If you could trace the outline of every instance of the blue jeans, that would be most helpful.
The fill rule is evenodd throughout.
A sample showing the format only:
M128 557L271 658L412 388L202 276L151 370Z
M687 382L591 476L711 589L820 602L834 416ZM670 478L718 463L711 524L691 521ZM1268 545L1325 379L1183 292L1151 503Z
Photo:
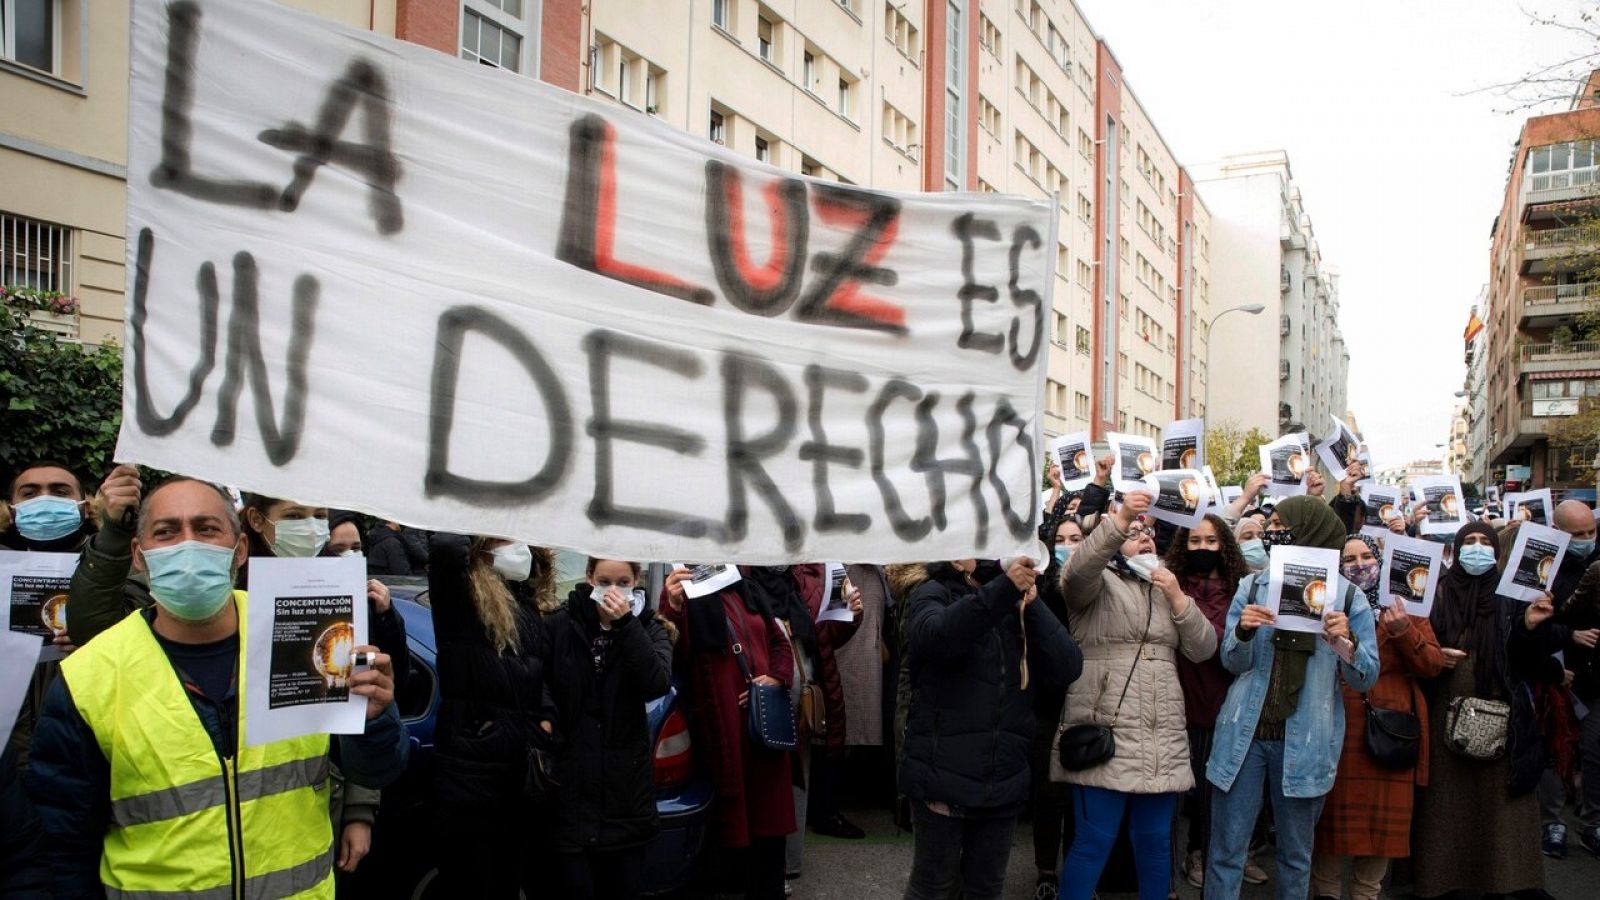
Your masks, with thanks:
M1171 824L1177 797L1175 793L1137 794L1081 786L1074 789L1075 839L1063 865L1058 895L1061 900L1090 900L1120 831L1125 809L1128 813L1130 838L1134 849L1140 900L1165 900L1170 889L1172 841Z
M1256 740L1253 740L1230 791L1213 787L1210 846L1204 880L1204 900L1236 900L1240 895L1243 869L1264 793L1271 801L1277 833L1277 862L1276 895L1281 900L1304 900L1309 894L1310 874L1315 826L1326 798L1289 798L1282 793L1284 742Z

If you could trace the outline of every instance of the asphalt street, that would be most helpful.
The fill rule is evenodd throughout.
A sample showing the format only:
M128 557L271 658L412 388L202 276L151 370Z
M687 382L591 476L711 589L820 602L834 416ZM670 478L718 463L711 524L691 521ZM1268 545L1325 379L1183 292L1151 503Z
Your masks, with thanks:
M911 861L911 835L897 834L887 812L872 810L849 811L848 816L869 833L863 841L844 841L807 834L802 877L792 882L796 900L898 900L902 897ZM1546 860L1547 891L1558 900L1600 900L1600 861L1580 849L1575 842L1575 828L1570 856L1563 860ZM1035 886L1030 829L1026 822L1019 826L1009 863L1005 900L1032 900ZM1246 888L1242 896L1251 900L1266 900L1275 896L1273 881L1263 886ZM1178 889L1182 900L1198 900L1201 892L1184 883ZM1106 894L1102 900L1135 900L1135 894ZM1413 895L1405 891L1385 892L1384 897L1407 900ZM1271 873L1272 866L1269 856L1256 860ZM1529 835L1529 841L1538 841L1538 835Z

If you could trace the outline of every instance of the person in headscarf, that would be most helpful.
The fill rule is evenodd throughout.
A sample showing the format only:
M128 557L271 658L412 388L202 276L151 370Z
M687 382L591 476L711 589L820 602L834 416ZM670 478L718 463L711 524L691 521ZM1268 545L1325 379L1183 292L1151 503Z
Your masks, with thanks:
M1234 535L1239 551L1251 574L1264 571L1267 565L1268 552L1262 537L1264 529L1263 521L1258 516L1248 515L1241 518L1234 527Z
M1434 678L1443 670L1444 661L1429 619L1410 615L1400 600L1384 607L1383 550L1378 540L1364 534L1347 535L1341 557L1341 575L1362 591L1378 620L1377 638L1380 667L1379 679L1366 694L1343 687L1346 728L1338 773L1317 825L1312 877L1314 898L1343 897L1342 874L1346 858L1352 858L1351 900L1377 900L1392 858L1409 857L1413 806L1417 788L1428 785L1429 734L1423 729L1417 766L1399 770L1380 766L1365 745L1366 706L1409 713L1425 723L1429 714L1419 681Z
M1235 900L1239 895L1251 834L1264 799L1271 798L1277 831L1278 897L1305 897L1309 892L1314 828L1334 779L1345 734L1345 712L1339 681L1359 691L1368 691L1377 680L1379 668L1373 611L1359 591L1349 586L1327 599L1322 635L1275 628L1276 616L1266 606L1270 574L1260 573L1241 584L1230 609L1221 651L1222 664L1236 676L1219 713L1206 775L1215 788L1209 862L1203 893L1207 900ZM1275 548L1292 546L1342 551L1345 531L1338 518L1319 497L1296 496L1277 504L1267 524L1264 541Z
M1544 768L1544 747L1532 706L1530 684L1550 678L1553 647L1545 644L1540 628L1555 612L1548 596L1528 605L1496 593L1504 561L1492 526L1474 521L1455 534L1453 562L1441 578L1431 618L1443 655L1444 672L1431 687L1430 712L1429 790L1419 793L1413 844L1414 895L1433 898L1459 890L1498 894L1543 889L1545 868L1536 842L1540 816L1533 790ZM1448 712L1453 701L1470 697L1507 702L1511 708L1506 755L1491 762L1455 755L1444 746Z

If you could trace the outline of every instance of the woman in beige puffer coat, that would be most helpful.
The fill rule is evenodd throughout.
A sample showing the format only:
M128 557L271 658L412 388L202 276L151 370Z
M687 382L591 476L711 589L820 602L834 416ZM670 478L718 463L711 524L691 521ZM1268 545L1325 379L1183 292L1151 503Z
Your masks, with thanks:
M1135 518L1148 509L1150 497L1133 491L1116 513L1103 517L1062 570L1061 583L1072 635L1083 649L1083 674L1069 688L1060 730L1083 724L1111 725L1115 742L1115 755L1100 764L1074 771L1063 768L1058 752L1051 760L1051 778L1075 785L1075 838L1062 869L1060 900L1090 900L1126 813L1135 854L1140 900L1160 900L1168 895L1171 869L1171 822L1177 796L1193 786L1182 691L1174 662L1177 652L1198 663L1212 657L1217 647L1216 631L1169 570L1160 567L1150 530ZM1133 573L1143 570L1149 581Z

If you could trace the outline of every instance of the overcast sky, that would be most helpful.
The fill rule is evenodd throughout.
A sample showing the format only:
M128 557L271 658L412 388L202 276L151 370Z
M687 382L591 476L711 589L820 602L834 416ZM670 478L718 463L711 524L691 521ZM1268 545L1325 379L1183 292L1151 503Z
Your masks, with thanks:
M1340 272L1341 328L1351 352L1349 398L1379 466L1438 456L1465 372L1461 337L1470 307L1488 276L1489 232L1503 195L1509 155L1525 113L1506 114L1507 98L1473 91L1586 52L1577 38L1533 25L1513 0L1356 0L1352 2L1307 2L1280 0L1077 0L1092 26L1110 45L1130 85L1181 163L1195 163L1233 153L1285 149L1325 260ZM1596 7L1595 3L1547 0L1522 5L1542 14ZM1213 285L1212 303L1229 304L1223 285Z

